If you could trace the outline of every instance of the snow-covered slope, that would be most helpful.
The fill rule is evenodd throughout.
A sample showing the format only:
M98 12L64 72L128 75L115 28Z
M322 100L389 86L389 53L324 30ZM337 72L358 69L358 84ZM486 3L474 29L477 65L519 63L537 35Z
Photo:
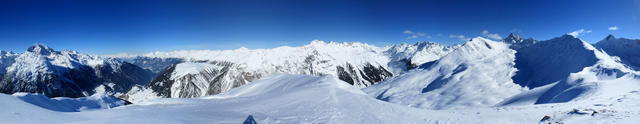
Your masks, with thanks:
M535 70L536 72L533 79L527 79L542 84L532 85L531 87L545 86L513 97L504 101L501 105L513 104L532 103L536 104L549 103L559 103L580 101L585 102L594 102L621 96L629 92L640 89L640 73L631 69L619 62L618 57L613 57L587 43L572 36L565 35L565 36L536 44L537 48L547 48L542 52L537 52L537 56L545 56L550 58L537 58L545 60L556 60L552 63L538 62L535 63L543 63L529 70ZM550 47L552 43L563 47ZM555 52L544 54L547 51L555 51Z
M235 79L247 79L254 80L246 77L231 77L237 70L230 70L230 63L217 63L195 62L186 62L184 63L180 63L170 68L158 78L154 79L150 85L153 90L160 96L166 96L176 98L184 98L197 97L215 94L222 92L246 83L244 80L232 80ZM244 81L242 82L233 82L235 81Z
M249 50L245 48L234 50L211 51L207 50L163 52L150 53L137 58L136 63L157 63L161 60L170 59L179 59L184 60L188 63L212 64L221 67L212 72L203 71L193 75L174 75L182 66L171 65L163 72L159 73L150 85L156 94L165 97L192 97L216 94L247 83L265 76L277 73L316 75L333 75L344 81L357 87L365 87L390 77L395 73L402 73L408 69L405 64L416 65L435 60L451 51L457 46L444 46L433 43L417 43L413 45L403 44L381 48L361 43L343 43L315 41L310 44L300 47L289 47L285 46L271 49L263 49ZM200 84L198 85L181 85L183 84ZM151 66L142 65L146 67L155 67ZM202 80L191 80L193 79L204 79ZM204 83L209 83L206 87Z
M26 52L18 54L4 54L2 58L3 60L0 66L5 70L0 81L0 92L5 93L25 92L38 93L43 93L47 96L52 97L57 97L61 96L68 97L75 97L88 96L94 93L94 89L102 85L107 87L107 91L117 93L126 93L133 85L146 85L151 78L151 73L134 65L114 59L87 55L65 50L61 51L56 51L46 46L38 44L30 47Z
M563 35L563 36L544 41L541 41L533 45L519 49L517 53L516 52L515 66L518 70L513 78L514 82L522 86L525 86L529 88L533 88L549 84L563 79L569 76L569 74L581 71L583 68L594 65L598 60L596 54L597 50L593 49L591 45L571 35Z
M12 64L10 63L14 63L15 59L15 57L18 55L12 52L2 51L0 49L0 80L1 80L3 76L6 72L6 68Z
M431 42L419 42L411 45L403 43L404 44L394 45L390 46L385 52L387 56L389 56L391 60L388 65L393 69L393 74L400 74L405 72L408 70L415 68L419 65L437 60L441 57L461 46L459 45L446 46Z
M511 78L516 70L514 66L515 50L509 49L509 45L501 42L495 42L484 38L478 37L471 40L429 66L424 68L414 70L402 75L397 76L384 81L379 84L364 89L364 91L381 100L420 108L439 109L470 107L492 106L498 103L514 94L524 91L523 88L513 83Z
M290 47L284 46L271 49L259 49L251 50L244 48L233 50L223 50L219 51L203 50L186 51L158 52L147 54L142 56L154 58L180 58L188 61L228 62L234 64L239 69L246 73L251 73L255 75L266 75L279 72L297 74L322 75L345 75L340 78L358 87L365 87L385 78L391 76L390 69L385 65L389 62L389 58L383 55L381 48L361 43L340 43L332 42L326 43L322 41L313 41L311 44L300 47ZM370 67L381 74L368 75L365 69Z
M49 110L63 112L76 112L92 110L107 109L125 105L126 104L131 104L124 101L113 96L108 95L104 94L95 94L87 97L75 98L58 97L54 98L49 98L41 94L25 93L16 93L12 95L23 101Z
M492 123L553 123L557 122L572 123L632 123L640 120L634 116L640 114L638 103L633 101L640 100L640 94L637 90L625 93L608 100L598 101L598 104L572 103L482 108L473 108L457 110L430 110L418 109L377 100L365 94L358 89L348 85L335 77L329 76L318 77L297 75L273 75L218 95L187 99L162 98L136 104L101 110L74 112L62 112L36 106L22 100L15 96L0 94L0 110L0 122L7 123L241 123L247 121L254 121L258 123ZM545 120L541 121L545 115L550 117Z
M640 76L638 72L627 67L619 62L617 57L613 57L574 36L566 35L545 41L535 42L522 46L522 40L515 40L520 42L510 42L511 39L520 39L513 34L502 42L495 42L480 38L475 38L454 51L431 64L426 64L421 68L409 72L405 74L393 77L378 84L364 89L368 93L381 100L422 108L437 109L465 108L487 106L528 105L551 103L584 102L608 99L621 96L638 88L636 85L640 85ZM629 85L631 88L621 88Z
M615 38L613 35L609 35L604 39L595 44L595 46L599 49L601 49L608 54L614 56L618 56L624 64L626 64L631 67L637 70L640 70L640 40L636 39Z

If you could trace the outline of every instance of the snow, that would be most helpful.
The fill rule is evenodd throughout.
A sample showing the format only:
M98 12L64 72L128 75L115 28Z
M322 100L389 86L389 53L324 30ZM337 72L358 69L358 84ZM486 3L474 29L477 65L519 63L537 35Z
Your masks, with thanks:
M1 78L0 83L0 90L4 93L27 92L40 93L44 93L48 96L82 97L91 95L93 89L100 85L105 85L111 83L118 86L111 86L107 89L118 91L120 94L126 92L132 84L143 84L148 83L145 78L152 78L144 70L113 58L107 58L89 55L67 50L56 51L49 47L41 44L36 44L27 49L24 53L1 52L0 73ZM127 68L124 70L120 67Z
M608 37L596 43L595 46L610 55L620 57L622 62L622 63L627 64L626 65L636 69L640 69L640 40L636 39L616 38L612 35L609 35Z
M41 94L23 93L16 93L12 95L19 99L23 101L49 110L63 112L76 112L94 110L107 109L115 107L124 105L126 102L112 96L108 96L103 94L95 94L91 96L79 98L71 98L59 97L50 99L45 96Z
M479 37L473 39L447 55L438 60L432 65L428 67L411 71L405 74L394 77L384 81L379 84L362 89L374 97L382 100L414 107L430 109L456 109L472 107L483 107L492 106L500 102L505 98L524 91L523 88L513 83L511 78L516 70L513 65L515 51L510 49L506 43L492 41L484 38Z
M183 50L167 52L156 52L139 55L140 57L159 58L179 58L189 62L199 62L203 61L214 62L228 62L233 63L234 69L241 73L250 73L255 75L266 76L277 73L299 74L320 75L331 75L338 76L339 72L338 67L346 68L351 65L356 70L345 70L347 71L358 72L363 71L365 67L371 66L389 71L393 74L400 74L407 70L407 67L399 60L408 59L414 64L418 65L426 62L435 60L451 51L456 46L445 46L432 43L419 43L412 45L404 45L380 47L358 42L327 42L315 40L309 44L303 46L295 47L283 46L270 49L253 49L241 48L233 50ZM356 78L359 81L354 82L354 86L365 87L377 83L368 81L360 74L352 74L352 78ZM132 57L129 55L107 55L118 57Z
M184 63L181 63L176 65L176 68L173 73L171 78L183 77L183 76L191 74L198 74L202 72L210 72L215 70L219 70L223 68L223 67L218 66L211 64L205 63L201 63L188 62Z
M431 42L418 42L418 43L411 45L405 43L397 45L390 46L385 51L386 55L390 57L391 61L389 62L389 66L392 67L394 74L402 74L408 70L406 66L411 66L409 65L404 65L408 63L403 63L402 60L411 62L408 64L419 65L426 63L434 61L445 55L449 53L460 46L458 45L446 46Z
M456 110L428 110L409 107L381 101L365 94L357 88L350 86L333 76L324 76L320 77L299 75L287 75L277 74L231 90L225 93L213 96L187 99L167 98L154 99L143 103L91 111L69 112L54 111L28 103L20 99L20 95L6 95L0 94L1 109L0 114L0 121L7 123L241 123L252 117L257 123L539 123L543 116L550 116L549 122L580 123L632 123L640 120L634 116L640 114L639 104L633 101L640 100L640 94L637 85L623 85L617 87L633 86L625 89L637 89L629 92L621 92L610 99L600 99L599 104L569 103L518 106L496 107L481 107ZM591 115L592 111L598 111L598 114Z
M113 82L96 87L94 96L79 98L47 98L40 94L18 93L11 95L0 94L0 122L5 123L239 123L246 122L269 123L557 123L634 123L639 121L640 109L640 74L627 57L634 55L628 51L614 51L621 46L599 45L610 43L634 44L635 40L617 39L611 36L595 46L569 35L538 42L534 40L524 41L516 35L510 35L506 41L498 42L479 37L459 46L443 46L427 43L405 44L381 48L360 43L342 43L314 41L310 44L302 47L286 47L252 50L246 48L224 51L177 51L148 55L158 57L176 57L190 59L188 62L177 64L171 78L190 78L191 82L179 82L170 90L189 84L201 89L208 89L207 79L200 79L203 72L217 73L223 66L197 60L238 61L241 68L270 74L257 80L216 95L191 98L160 98L148 87L136 86L128 93L128 99L136 104L124 105L124 101L111 96L105 89L113 87ZM332 73L330 68L346 63L363 63L372 62L394 70L395 76L365 89L350 85L332 74L314 75L310 73L299 73L304 75L286 74L306 66L300 65L310 56L327 62L312 66L323 73ZM0 60L18 60L7 71L14 71L17 67L33 69L24 71L40 71L48 67L40 65L72 66L76 63L95 65L117 61L109 59L103 61L100 57L82 56L69 51L56 52L42 46L31 49L29 53L13 54L0 51ZM411 64L423 64L417 68L406 71L394 63L407 58ZM51 54L46 56L34 53ZM283 69L282 65L289 66Z

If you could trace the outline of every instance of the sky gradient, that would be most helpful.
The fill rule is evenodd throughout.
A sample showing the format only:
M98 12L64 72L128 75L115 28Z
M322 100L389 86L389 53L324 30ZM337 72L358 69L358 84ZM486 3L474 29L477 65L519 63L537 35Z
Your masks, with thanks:
M258 0L254 1L238 0L222 0L176 1L156 0L152 1L126 0L84 0L80 1L64 0L60 1L2 0L0 6L0 50L23 52L29 46L36 43L43 43L57 50L66 49L92 54L139 53L191 49L235 49L243 46L251 49L258 48L271 48L284 45L297 46L307 44L313 40L336 41L358 41L380 46L401 43L414 43L420 41L429 41L447 44L463 43L464 39L480 36L496 38L505 37L511 32L541 40L548 39L572 32L582 30L578 37L588 42L595 43L610 34L617 36L636 39L640 39L640 0L606 0L590 1L575 0L565 1L549 0L515 1L495 0L487 1L471 0L467 1L453 0L399 1L316 1L304 0L286 1L282 0L274 1Z

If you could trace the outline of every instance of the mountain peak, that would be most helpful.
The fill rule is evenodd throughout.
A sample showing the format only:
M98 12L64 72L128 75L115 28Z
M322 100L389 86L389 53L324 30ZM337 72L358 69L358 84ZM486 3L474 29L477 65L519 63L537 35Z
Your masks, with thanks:
M48 55L56 51L54 51L54 50L47 46L43 44L36 44L32 46L27 49L27 52L38 53L36 54L44 55Z
M519 35L512 33L511 32L507 38L508 39L522 39Z
M577 39L577 36L569 34L565 34L559 38L568 39Z
M523 39L519 36L513 33L510 33L508 37L506 37L503 41L507 43L513 43L511 44L518 43L519 43L523 41Z
M607 40L612 40L616 38L611 34L610 34L604 39Z

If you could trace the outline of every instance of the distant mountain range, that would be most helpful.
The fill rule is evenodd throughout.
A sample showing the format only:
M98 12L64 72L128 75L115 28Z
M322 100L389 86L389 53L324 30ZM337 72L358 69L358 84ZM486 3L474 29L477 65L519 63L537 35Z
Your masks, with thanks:
M79 97L88 96L97 92L107 92L125 99L148 99L138 97L162 97L185 98L205 96L218 94L270 75L283 73L309 75L332 75L347 83L360 88L377 98L386 101L412 105L419 107L440 109L464 106L489 106L498 104L563 102L573 100L585 93L595 92L596 87L585 86L588 82L574 80L576 73L591 73L597 77L613 77L617 79L626 76L634 77L640 63L638 52L640 41L609 36L594 45L585 42L573 36L566 35L541 42L532 38L524 39L517 35L511 33L506 39L497 42L482 38L475 38L464 44L448 46L430 42L421 42L413 44L401 44L382 47L378 47L362 43L314 41L307 45L298 47L284 46L270 49L202 50L158 52L135 56L121 57L106 57L89 55L66 50L56 51L44 45L34 45L23 53L0 51L0 92L7 93L23 92L42 93L50 97ZM537 91L540 96L533 101L515 99L523 96L517 94L530 93L530 89L549 88L544 91Z
M96 91L100 91L123 94L130 90L134 85L146 85L153 76L153 73L138 66L112 58L107 58L78 53L74 51L56 51L44 45L39 44L30 47L23 53L17 53L0 51L0 85L0 92L9 94L17 92L22 92L41 93L49 97L79 97L88 96L95 93Z

